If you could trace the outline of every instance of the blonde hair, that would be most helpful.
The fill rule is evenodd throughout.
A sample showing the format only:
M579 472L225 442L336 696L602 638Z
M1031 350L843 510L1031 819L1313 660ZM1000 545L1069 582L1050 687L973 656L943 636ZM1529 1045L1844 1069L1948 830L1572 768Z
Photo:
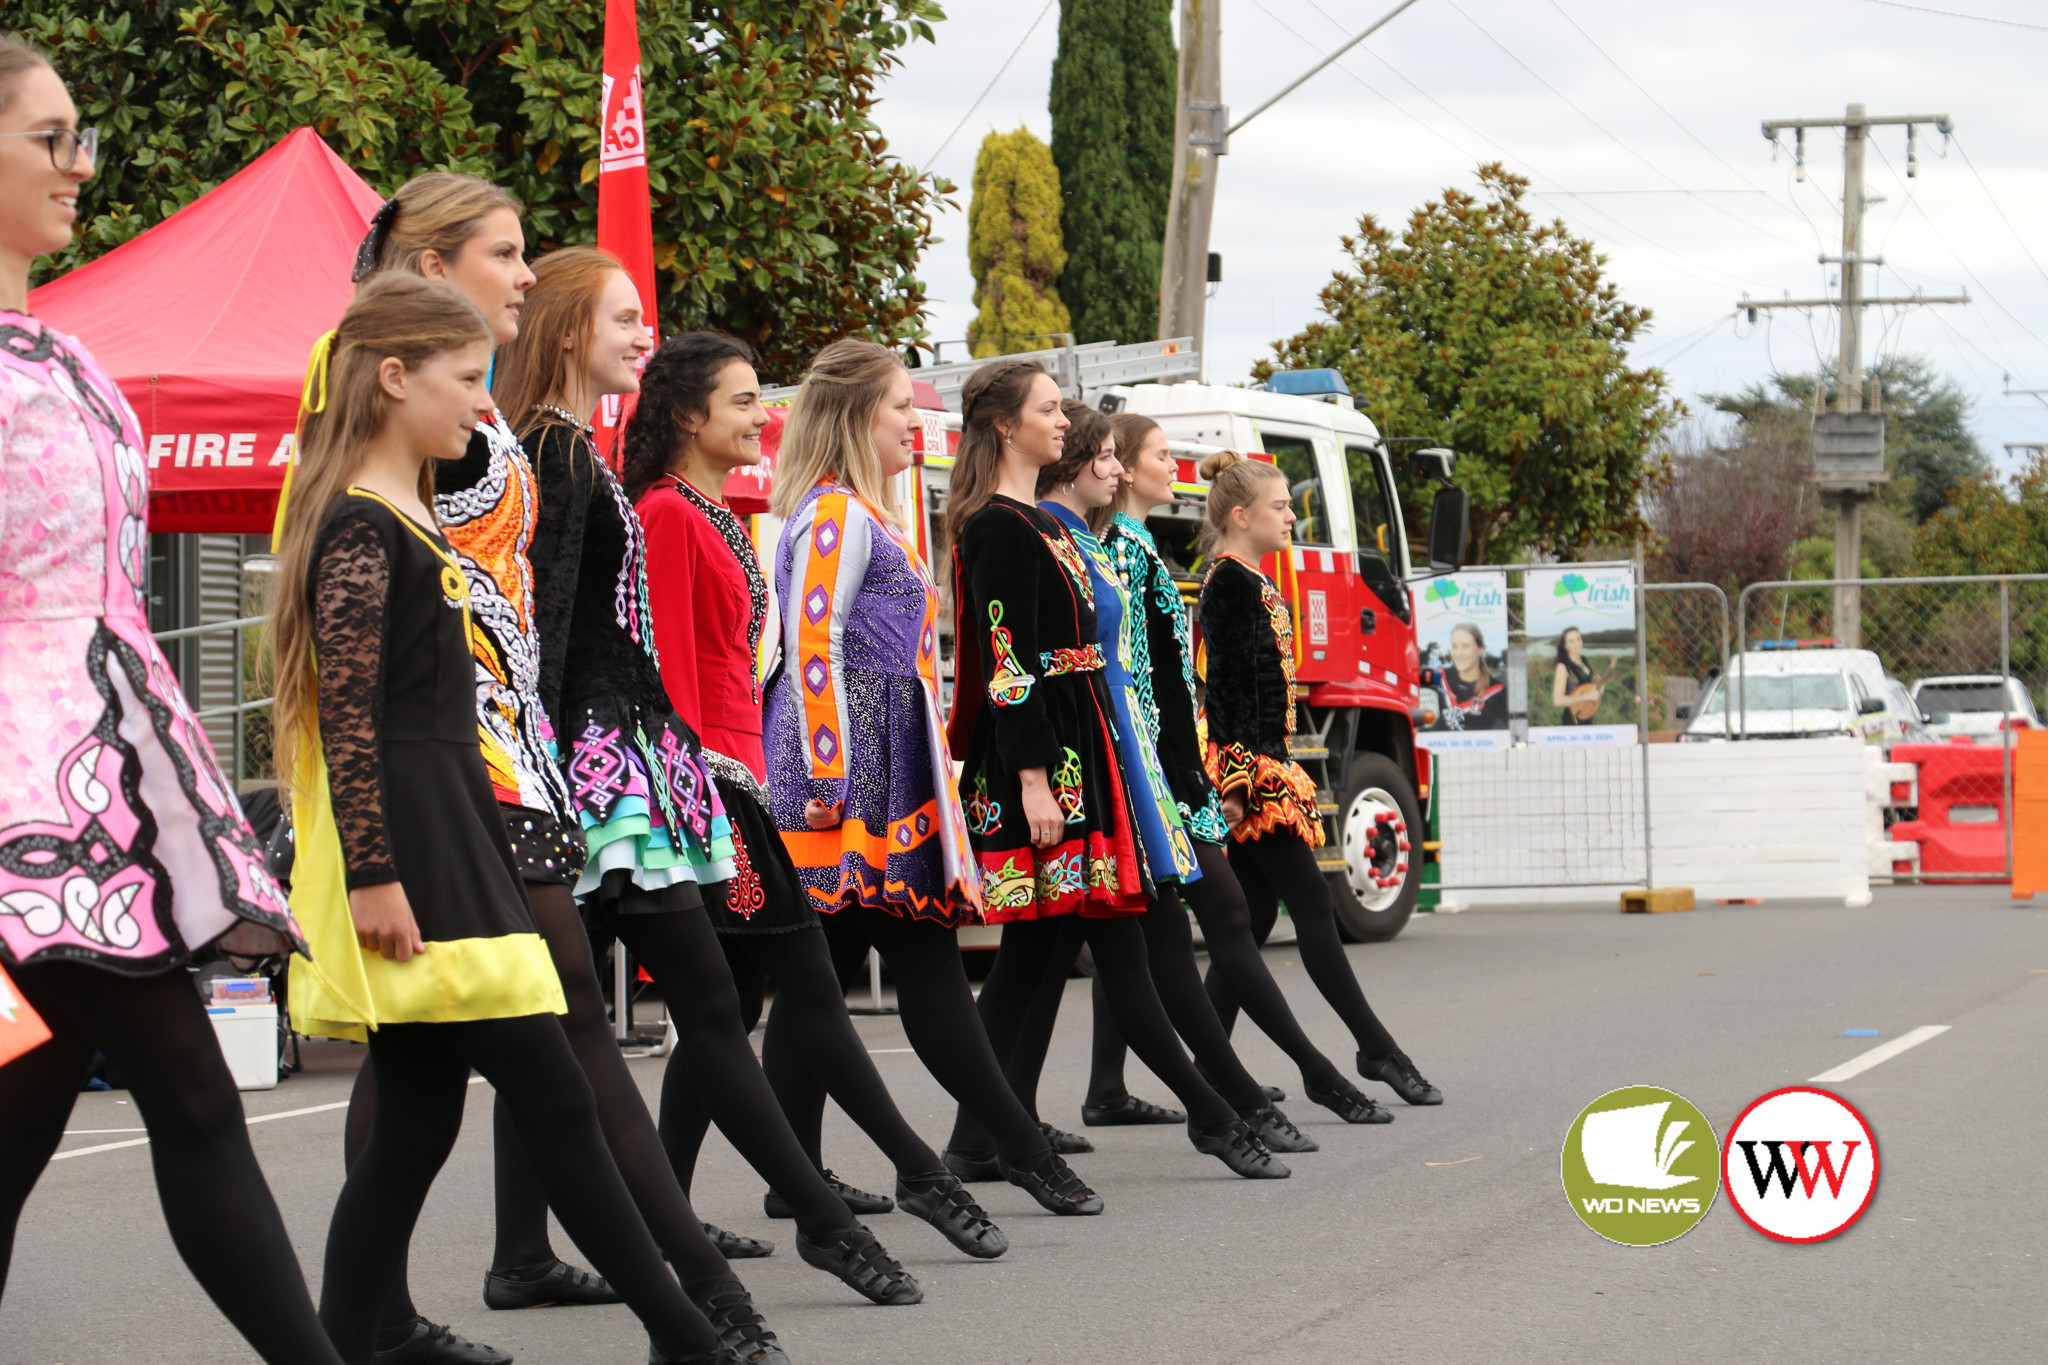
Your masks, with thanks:
M502 208L518 216L523 212L520 202L499 186L473 176L435 171L412 178L392 195L396 209L376 260L376 270L421 273L421 259L429 250L451 264L467 242L480 232L483 218Z
M620 260L609 252L593 246L572 246L547 254L531 264L535 280L525 297L518 336L497 351L492 389L502 414L522 440L539 424L553 419L535 414L538 405L558 403L588 370L597 305L612 273L624 270Z
M318 706L310 595L310 561L324 516L359 473L366 448L386 424L390 403L378 374L383 360L395 357L410 371L437 355L492 338L477 308L451 285L395 272L365 282L329 340L324 372L311 377L319 405L304 412L297 467L283 521L266 641L273 686L273 757L281 786L294 789L302 779L306 740L317 736ZM429 460L420 469L420 500L432 509L432 468Z
M4 112L11 103L17 85L25 73L39 67L54 70L49 60L41 51L12 34L0 34L0 112Z
M1274 464L1250 459L1238 452L1226 450L1210 454L1200 462L1199 472L1208 485L1205 521L1197 546L1198 552L1207 555L1219 543L1230 526L1229 514L1236 509L1250 506L1267 482L1277 479L1284 481L1286 475Z
M872 424L895 378L904 368L894 351L871 341L847 337L828 345L814 358L795 397L780 442L770 506L774 516L791 517L806 493L819 482L830 478L847 486L901 529L904 522L873 442Z

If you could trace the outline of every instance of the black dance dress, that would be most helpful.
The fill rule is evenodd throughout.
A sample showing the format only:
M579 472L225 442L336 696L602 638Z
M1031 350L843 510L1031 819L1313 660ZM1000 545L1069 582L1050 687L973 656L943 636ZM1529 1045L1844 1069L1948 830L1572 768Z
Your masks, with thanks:
M532 551L541 652L540 688L543 705L568 743L567 778L590 853L574 894L596 898L599 908L654 907L653 898L618 899L628 884L648 893L725 881L736 874L729 818L693 731L673 710L660 674L647 581L647 557L641 523L585 429L551 421L529 431L525 447L539 481L541 505Z
M948 731L953 755L963 760L961 794L984 888L985 918L991 924L1069 914L1108 916L1142 914L1152 896L1151 878L1136 840L1130 798L1119 766L1103 656L1097 640L1093 583L1079 550L1057 518L1036 507L997 494L967 522L954 549L956 685ZM1032 848L1018 772L1043 767L1053 795L1066 815L1065 838L1051 849Z
M1313 848L1323 843L1323 831L1314 782L1291 756L1289 741L1295 730L1293 630L1288 606L1265 574L1234 556L1219 555L1205 578L1199 607L1207 666L1206 712L1208 732L1205 754L1208 773L1222 797L1238 793L1245 799L1246 817L1231 833L1241 844L1279 829L1291 830Z
M367 1029L395 1023L448 1022L567 1012L559 981L526 899L479 743L466 579L448 543L371 493L352 488L329 508L318 531L307 578L319 681L319 759L314 779L295 801L298 848L291 900L320 964L317 971L293 968L290 997L294 1027L300 1032L362 1040ZM348 891L396 881L403 887L427 950L403 963L361 952L350 913Z

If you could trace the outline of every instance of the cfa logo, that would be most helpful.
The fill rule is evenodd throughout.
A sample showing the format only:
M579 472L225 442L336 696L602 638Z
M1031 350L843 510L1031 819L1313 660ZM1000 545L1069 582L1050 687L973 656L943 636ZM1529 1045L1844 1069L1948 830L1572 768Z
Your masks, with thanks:
M1879 1170L1878 1148L1872 1132L1860 1112L1832 1093L1808 1087L1791 1087L1766 1094L1744 1110L1730 1130L1721 1157L1722 1177L1737 1213L1756 1230L1779 1241L1809 1243L1836 1236L1860 1219L1875 1191Z
M1715 1134L1702 1113L1681 1095L1658 1087L1632 1086L1608 1092L1583 1110L1568 1131L1562 1155L1561 1178L1569 1202L1580 1219L1602 1236L1625 1245L1650 1246L1673 1240L1697 1224L1711 1206L1720 1181Z

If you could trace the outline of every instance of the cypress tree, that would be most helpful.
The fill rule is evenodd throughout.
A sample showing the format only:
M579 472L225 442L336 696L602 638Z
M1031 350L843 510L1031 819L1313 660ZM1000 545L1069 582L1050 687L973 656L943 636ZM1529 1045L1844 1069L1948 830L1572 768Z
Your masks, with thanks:
M1077 341L1153 339L1157 328L1159 279L1171 175L1176 66L1169 19L1170 0L1062 0L1059 45L1051 85L1052 152L1063 190L1062 230L1068 258L1059 286L1073 317Z
M1068 258L1062 244L1060 178L1047 146L1024 127L1009 134L991 133L984 139L975 165L969 214L969 252L978 312L969 336L976 357L1046 348L1054 343L1053 336L1073 330L1069 315L1055 285Z

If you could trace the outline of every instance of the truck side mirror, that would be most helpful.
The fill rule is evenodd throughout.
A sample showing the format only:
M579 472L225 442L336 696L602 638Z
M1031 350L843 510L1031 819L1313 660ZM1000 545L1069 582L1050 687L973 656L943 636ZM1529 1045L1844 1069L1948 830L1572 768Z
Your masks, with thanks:
M1453 485L1438 489L1434 499L1428 537L1428 558L1431 571L1437 573L1455 572L1463 567L1469 538L1469 499L1466 491Z
M1456 457L1453 451L1440 447L1429 447L1412 452L1409 458L1409 476L1418 481L1434 481L1448 485L1453 481Z
M1857 709L1859 715L1870 715L1883 713L1886 709L1886 702L1880 697L1865 697L1860 700Z
M1674 709L1674 719L1681 721L1689 721L1692 717L1694 707L1690 704L1681 704Z

